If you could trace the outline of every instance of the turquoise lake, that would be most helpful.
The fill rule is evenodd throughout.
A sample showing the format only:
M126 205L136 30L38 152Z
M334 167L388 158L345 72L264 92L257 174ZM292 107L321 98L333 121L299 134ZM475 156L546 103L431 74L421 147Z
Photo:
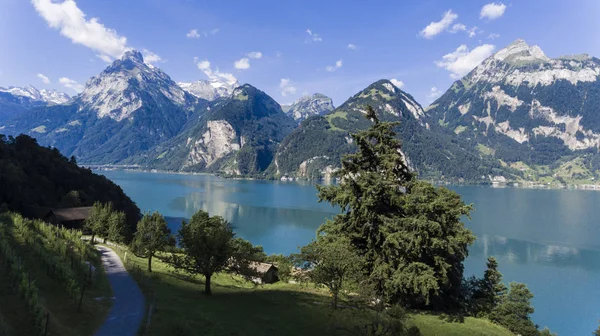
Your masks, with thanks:
M596 329L600 315L600 192L572 190L544 190L458 186L450 188L461 194L465 202L474 204L475 210L465 223L477 237L477 241L470 249L470 256L465 262L465 275L482 276L487 256L496 256L505 281L525 282L535 295L533 302L536 311L533 316L534 322L542 327L547 326L560 335L589 335ZM321 223L335 214L337 210L325 203L318 203L314 185L307 183L238 180L224 179L209 175L193 175L114 171L98 171L119 185L135 201L142 211L159 211L168 218L171 229L175 232L182 219L187 218L200 209L222 216L232 224L237 234L257 245L262 245L267 253L291 253L310 241Z

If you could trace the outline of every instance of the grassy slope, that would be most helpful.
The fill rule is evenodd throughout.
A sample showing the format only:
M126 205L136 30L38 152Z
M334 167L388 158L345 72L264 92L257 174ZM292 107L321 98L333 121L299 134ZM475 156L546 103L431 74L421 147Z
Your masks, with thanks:
M151 276L142 271L138 279L147 297L153 298L156 309L151 318L149 326L144 335L244 335L309 335L313 336L326 334L331 324L331 310L328 305L330 301L325 291L309 286L280 283L256 287L233 276L222 274L213 278L213 297L208 297L202 294L203 284L202 278L198 277L191 278L173 273L166 265L157 260L153 265L153 272ZM451 322L445 317L427 314L414 314L410 323L420 327L424 336L441 335L458 335L467 336L484 335L499 336L512 335L508 331L485 320L466 318L463 323ZM128 253L126 265L130 270L136 268L146 269L147 263L146 259L137 258Z
M466 317L462 322L457 321L451 317L440 315L438 316L430 314L414 314L412 320L412 324L418 327L424 336L476 336L508 336L515 335L506 329L487 320L470 317Z
M33 254L20 240L15 247L19 252L26 267L39 290L40 301L50 314L49 335L73 336L80 335L92 335L97 328L102 324L112 304L110 300L112 293L110 286L102 268L99 264L95 265L97 271L101 272L97 278L97 284L84 292L81 312L77 312L76 303L68 295L63 285L48 277L45 271L33 258ZM0 327L0 336L2 329L2 314L4 318L4 324L12 331L6 334L10 336L31 335L35 334L29 323L30 317L26 306L20 297L14 291L9 280L0 276ZM94 298L108 298L108 300L98 300Z

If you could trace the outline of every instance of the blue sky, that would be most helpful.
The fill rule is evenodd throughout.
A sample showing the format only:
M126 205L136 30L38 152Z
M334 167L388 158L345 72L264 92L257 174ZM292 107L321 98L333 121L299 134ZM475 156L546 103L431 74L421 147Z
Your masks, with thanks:
M106 60L117 57L128 48L143 49L155 59L154 64L160 67L176 81L191 81L214 76L235 77L242 83L249 83L266 92L281 103L291 102L303 94L321 92L333 98L336 106L377 79L393 78L403 83L403 89L414 96L421 104L426 105L484 57L519 38L540 46L549 57L581 53L600 56L600 40L596 37L600 29L600 0L563 1L555 0L533 1L331 1L234 1L154 0L0 0L0 86L31 84L39 88L55 88L74 95L91 76L98 74L107 66Z

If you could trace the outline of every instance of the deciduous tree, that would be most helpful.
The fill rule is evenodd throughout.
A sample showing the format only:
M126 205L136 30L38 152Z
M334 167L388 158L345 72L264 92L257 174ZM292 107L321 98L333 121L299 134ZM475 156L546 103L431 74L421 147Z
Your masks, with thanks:
M227 271L237 273L249 278L257 275L250 266L251 261L263 261L266 256L261 246L255 246L240 238L234 238L235 235L229 223L219 216L210 217L207 212L200 210L193 215L188 223L183 221L178 233L179 244L183 250L183 254L173 254L167 261L175 268L191 274L199 274L205 276L205 285L204 294L212 295L211 284L212 276L216 273Z
M159 212L155 212L152 214L145 214L139 222L137 228L132 245L133 252L137 255L148 259L148 271L152 273L152 259L156 254L159 251L163 250L170 240L171 233L163 216Z
M307 273L311 282L326 286L330 291L333 297L332 308L337 309L339 293L350 279L358 280L362 272L363 264L363 258L359 256L355 249L347 238L342 236L328 235L319 235L317 239L302 248L300 254L295 257L296 263L301 265L303 271Z

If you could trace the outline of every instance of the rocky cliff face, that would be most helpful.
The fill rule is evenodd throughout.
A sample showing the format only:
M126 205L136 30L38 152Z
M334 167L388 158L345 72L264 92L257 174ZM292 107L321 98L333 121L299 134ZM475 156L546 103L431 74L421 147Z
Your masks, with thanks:
M198 120L192 123L176 137L129 161L130 162L165 169L215 172L238 175L253 175L260 174L268 167L281 140L295 128L294 120L285 115L278 104L271 97L250 85L246 84L235 89L230 98L217 100L204 110Z

